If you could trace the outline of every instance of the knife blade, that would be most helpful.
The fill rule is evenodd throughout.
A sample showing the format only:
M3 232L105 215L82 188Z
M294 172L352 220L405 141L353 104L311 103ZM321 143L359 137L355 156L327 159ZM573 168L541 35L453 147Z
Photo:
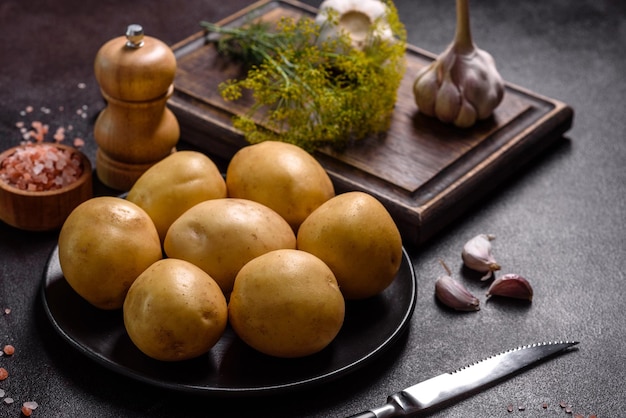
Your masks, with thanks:
M490 386L511 375L552 356L565 351L572 346L577 345L579 341L559 341L538 343L522 346L491 356L472 364L450 372L439 375L419 383L389 396L385 405L353 415L348 418L378 418L401 417L426 412Z

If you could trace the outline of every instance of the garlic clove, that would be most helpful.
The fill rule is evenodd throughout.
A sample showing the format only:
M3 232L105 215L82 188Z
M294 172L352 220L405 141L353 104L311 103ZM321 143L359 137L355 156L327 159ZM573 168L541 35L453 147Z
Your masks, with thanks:
M431 117L435 117L435 106L437 95L439 88L436 71L430 71L426 67L417 77L414 83L414 89L418 90L422 93L414 97L421 113Z
M468 241L464 244L462 252L462 259L466 267L467 267L475 271L487 273L480 279L483 281L488 279L492 276L493 272L501 269L500 265L497 262L492 254L492 248L491 241L495 239L495 236L490 234L479 234Z
M529 282L523 277L517 274L507 274L495 279L487 291L487 298L494 296L499 296L508 297L532 301L533 295L533 290Z
M457 126L463 128L467 128L472 126L475 122L477 118L476 109L466 100L462 100L461 107L456 118L453 123Z
M473 295L460 283L447 275L441 275L435 282L435 294L438 300L445 305L453 309L461 311L480 311L479 300Z
M461 108L462 97L458 87L454 83L451 78L449 72L445 76L443 81L436 96L435 107L435 114L440 121L447 123L452 123L457 116Z

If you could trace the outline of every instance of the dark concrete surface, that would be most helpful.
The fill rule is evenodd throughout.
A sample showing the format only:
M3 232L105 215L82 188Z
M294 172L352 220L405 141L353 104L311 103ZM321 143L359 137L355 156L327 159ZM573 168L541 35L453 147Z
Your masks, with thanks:
M617 0L541 1L508 2L485 0L471 3L474 41L493 55L505 80L570 105L575 111L574 126L560 142L509 180L491 196L422 247L409 249L418 277L418 303L407 334L383 356L366 367L335 382L290 395L262 398L226 399L188 395L151 387L105 369L75 351L53 331L42 310L39 290L46 259L56 243L57 233L26 233L0 223L0 308L11 308L10 314L0 313L0 347L8 343L17 347L14 357L0 357L0 362L11 374L0 386L16 403L10 406L0 400L0 417L18 417L20 403L33 400L40 404L33 417L342 417L383 403L387 395L417 382L512 347L546 340L579 339L579 349L525 372L490 389L432 414L437 417L568 416L558 404L563 401L583 416L620 417L626 407L624 342L626 335L626 221L626 114L624 110L626 58L626 3ZM171 0L155 1L4 0L0 5L0 149L10 148L21 141L15 122L35 117L54 126L73 124L75 132L86 139L85 151L93 160L96 148L92 134L93 118L104 105L93 75L93 56L104 42L122 34L127 24L141 22L148 33L171 45L198 31L200 20L216 21L248 5L248 1ZM445 259L459 279L482 298L483 285L461 268L460 253L464 241L479 233L497 234L494 251L505 269L525 276L533 285L536 294L532 305L492 300L475 314L456 314L440 307L433 298L433 281L442 272L437 259ZM453 0L395 1L408 30L409 42L432 52L440 52L452 38L454 23ZM35 112L23 117L19 113L29 105ZM88 115L84 119L75 112L79 108Z

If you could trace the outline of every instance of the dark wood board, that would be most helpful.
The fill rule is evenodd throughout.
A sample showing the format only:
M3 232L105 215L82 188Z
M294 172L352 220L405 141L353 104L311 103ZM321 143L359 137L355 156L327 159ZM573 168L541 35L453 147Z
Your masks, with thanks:
M483 121L468 129L456 128L420 114L414 102L412 86L416 73L435 58L434 54L409 44L406 55L407 71L399 89L390 129L381 137L370 137L356 142L343 152L326 149L316 152L315 156L330 174L338 193L351 190L365 191L380 199L393 216L407 244L418 245L427 240L477 202L526 163L536 157L571 128L574 113L572 108L560 101L548 98L506 82L504 99L490 119ZM247 111L250 102L225 102L218 92L218 83L245 75L240 67L226 60L218 54L213 43L207 42L204 33L200 32L173 46L178 64L174 93L169 102L181 126L181 137L209 155L228 161L236 151L247 144L242 135L232 127L231 116ZM263 0L217 23L239 26L254 18L276 22L282 16L315 15L316 9L293 0Z

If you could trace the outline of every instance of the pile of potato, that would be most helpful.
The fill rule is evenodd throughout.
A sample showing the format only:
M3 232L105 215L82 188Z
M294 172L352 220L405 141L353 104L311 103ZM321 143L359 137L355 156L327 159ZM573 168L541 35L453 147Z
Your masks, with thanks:
M63 225L59 238L59 259L65 278L76 292L99 309L123 309L125 327L133 343L149 357L166 361L177 361L196 357L207 352L217 343L229 324L242 340L258 351L277 357L301 357L320 351L333 341L343 325L346 299L365 299L380 293L390 285L399 270L402 257L402 244L400 234L392 218L380 202L366 193L352 192L336 195L330 178L315 158L297 146L280 142L269 141L242 148L231 160L224 178L214 163L205 155L194 151L178 151L156 164L141 176L124 199L116 197L94 197L76 208Z

